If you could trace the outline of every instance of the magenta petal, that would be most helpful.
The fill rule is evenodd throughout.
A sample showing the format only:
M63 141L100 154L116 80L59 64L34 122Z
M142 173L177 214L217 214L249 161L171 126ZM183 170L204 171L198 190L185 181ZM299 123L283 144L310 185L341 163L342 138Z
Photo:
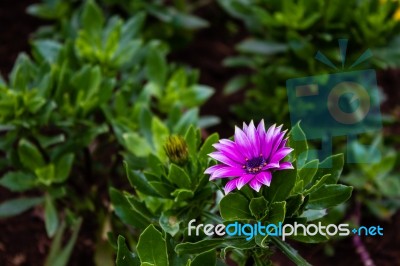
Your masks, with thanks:
M250 181L250 184L249 184L251 188L258 192L259 192L260 189L262 185L255 177L254 179Z
M235 134L234 138L236 143L236 145L239 150L245 157L250 158L252 157L252 151L251 149L252 147L246 135L240 128L236 127L235 130Z
M240 128L236 127L235 130L235 134L234 139L235 137L235 142L241 147L247 149L251 148L250 147L250 143L246 135Z
M236 162L229 158L224 154L220 152L215 152L208 154L210 157L227 165L234 167L241 167L241 165L237 162Z
M280 162L279 168L280 170L289 169L294 169L294 168L291 162L282 162L281 164Z
M260 138L262 135L262 138L265 134L265 126L263 118L258 125L257 128L257 132Z
M222 139L218 141L220 142L219 143L226 145L229 145L234 146L235 142L231 140L227 139Z
M213 180L219 178L230 177L234 177L241 176L245 173L243 169L236 168L230 167L225 167L217 170L211 175L210 180Z
M280 133L283 125L279 125L281 126L276 127L274 133L275 136Z
M266 143L268 143L272 141L274 134L276 125L275 124L271 126L268 130L265 137Z
M238 189L240 190L242 187L248 183L255 177L254 174L246 174L242 176L241 176L238 181L237 186Z
M270 186L271 180L272 180L272 176L271 172L267 172L269 171L265 172L260 172L257 176L257 181L264 185L269 186Z
M252 151L252 156L259 156L260 152L259 143L259 138L255 127L253 121L251 121L248 127L247 134L251 147Z
M288 138L284 139L283 139L280 144L278 148L278 150L286 147L286 146L288 139Z
M243 131L246 135L247 133L248 127L246 123L244 121L243 124Z
M271 152L272 152L273 155L278 149L278 148L280 145L282 141L284 136L286 133L286 131L279 133L275 138L273 142L274 144Z
M227 194L233 190L237 187L238 179L239 178L235 178L235 179L228 181L224 188L225 194Z
M280 150L275 153L272 157L270 161L273 163L277 163L291 152L294 150L291 148L284 148Z
M226 167L226 166L221 164L217 164L217 165L212 166L206 169L204 173L205 174L211 174L215 171L224 167Z
M271 156L272 148L272 144L273 144L272 140L268 140L267 137L268 139L267 135L264 139L264 142L261 152L263 154L264 158L268 158L267 159Z
M217 144L213 144L213 145L216 149L227 157L240 164L243 164L245 161L245 159L242 153L238 152L238 151L235 146L233 147L219 143L215 143Z
M278 163L270 163L268 164L261 169L264 170L276 168L279 168L280 166L280 164Z

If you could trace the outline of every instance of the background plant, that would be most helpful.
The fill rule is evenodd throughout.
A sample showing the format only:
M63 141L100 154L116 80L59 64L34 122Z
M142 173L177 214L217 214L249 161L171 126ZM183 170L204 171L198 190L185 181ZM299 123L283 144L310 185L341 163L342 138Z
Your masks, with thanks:
M210 26L208 22L202 18L194 14L196 10L209 3L209 1L174 1L170 2L161 0L141 1L102 0L98 1L101 6L115 14L127 18L141 14L145 15L149 18L146 22L146 26L142 33L146 39L161 39L166 41L175 48L183 47L192 39L194 31ZM77 27L77 19L81 11L80 6L86 1L44 0L40 3L34 4L27 9L28 13L42 19L54 21L52 25L42 27L35 33L40 36L52 36L55 38L73 37L76 33Z
M322 64L314 58L318 50L323 48L323 52L332 62L340 67L340 57L337 44L338 39L349 39L349 50L345 68L352 64L366 49L371 49L374 56L368 66L364 64L354 69L372 67L380 69L398 65L399 55L394 48L398 39L399 21L394 17L397 7L397 3L388 1L383 3L377 0L365 1L344 1L328 2L320 0L306 1L235 1L219 0L220 5L233 17L243 22L246 28L251 33L249 37L237 45L239 55L225 59L225 65L229 67L244 67L253 70L252 75L238 75L227 84L226 93L231 93L243 88L247 89L244 105L235 108L237 114L244 117L250 114L254 117L260 119L267 116L272 120L276 119L288 121L289 110L287 105L286 80L291 78L311 76L339 71Z
M186 67L165 63L169 45L157 40L144 41L142 32L145 16L141 12L125 21L118 17L106 17L94 1L86 1L70 20L76 30L76 34L51 39L38 36L32 43L32 58L24 54L19 55L7 82L3 78L0 87L2 94L0 98L1 112L0 117L3 134L1 149L5 155L1 160L3 176L0 180L1 185L15 192L33 191L34 197L26 196L4 202L0 206L0 216L4 218L21 213L39 204L44 207L44 220L48 237L54 237L52 248L47 261L48 265L66 264L76 241L82 217L92 217L84 222L98 228L96 237L98 251L96 256L104 252L104 237L101 230L109 223L110 215L107 206L107 188L111 183L118 182L118 177L123 175L120 152L127 146L135 151L142 137L152 130L165 129L162 120L168 116L169 121L174 124L174 132L184 131L190 124L201 123L203 127L216 122L213 118L204 119L199 122L197 107L209 98L213 92L211 88L197 84L198 73ZM61 249L61 241L66 224L72 225L73 231L71 242ZM165 135L161 135L155 143L140 147L158 149ZM107 248L110 260L113 250Z

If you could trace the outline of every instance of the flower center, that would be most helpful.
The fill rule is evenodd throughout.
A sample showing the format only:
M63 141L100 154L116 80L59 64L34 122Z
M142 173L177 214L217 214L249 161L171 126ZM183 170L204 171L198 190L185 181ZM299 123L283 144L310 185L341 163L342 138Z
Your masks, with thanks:
M247 173L255 174L256 173L260 172L265 165L266 167L267 163L261 153L259 157L255 157L251 159L250 160L246 158L246 162L244 166L243 164L243 169L245 169Z

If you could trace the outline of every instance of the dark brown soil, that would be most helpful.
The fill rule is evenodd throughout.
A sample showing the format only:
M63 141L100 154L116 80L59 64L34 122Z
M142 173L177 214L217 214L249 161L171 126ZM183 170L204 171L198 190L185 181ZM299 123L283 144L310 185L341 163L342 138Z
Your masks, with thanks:
M244 70L227 69L222 66L222 60L235 53L234 47L236 43L246 37L241 29L241 23L237 23L238 31L232 34L227 32L218 5L213 3L198 11L201 15L211 22L212 28L205 29L196 33L191 45L173 53L171 59L183 62L201 70L201 83L215 87L217 92L201 111L204 115L215 115L222 118L221 124L208 130L217 131L224 137L230 136L232 131L232 121L235 121L235 117L230 110L230 106L242 102L243 92L227 97L222 95L222 89L226 82L238 73L243 73ZM0 221L0 265L8 266L15 265L43 265L50 243L45 231L40 209L34 209L18 216ZM22 51L29 51L29 36L42 22L25 14L25 8L34 0L1 0L0 5L0 71L5 77L9 72L18 53ZM390 222L383 223L370 219L363 221L364 225L380 223L384 228L386 234L382 237L368 238L363 239L376 265L400 265L400 236L399 232L400 224L400 213L397 213ZM293 244L299 249L300 253L314 265L350 265L355 266L362 265L352 245L351 239L346 239L335 244L335 256L331 257L324 256L322 246L318 245L307 245ZM85 223L81 231L82 233L74 250L70 265L93 265L92 258L94 241L90 239L94 234L92 224ZM380 82L389 96L388 102L384 104L383 111L400 115L400 110L397 114L395 108L399 108L400 90L400 71L390 70L379 75ZM293 264L279 252L274 257L275 264L284 266ZM0 187L0 202L19 196ZM400 133L400 127L395 127L388 134Z
M10 218L0 220L0 264L6 266L14 266L43 265L45 254L47 253L50 242L46 235L43 220L40 216L41 211L34 209L23 214ZM17 197L18 195L9 192L0 186L0 202Z
M30 49L28 40L31 33L35 31L42 22L37 19L26 14L25 10L27 6L38 1L30 0L20 0L16 1L12 0L2 0L0 3L0 57L0 73L4 76L8 75L18 54L23 51L28 52Z

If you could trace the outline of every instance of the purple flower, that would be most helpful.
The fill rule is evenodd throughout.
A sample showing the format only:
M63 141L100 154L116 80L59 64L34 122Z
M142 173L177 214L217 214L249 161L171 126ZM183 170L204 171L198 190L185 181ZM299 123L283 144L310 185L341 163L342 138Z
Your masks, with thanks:
M283 140L286 131L281 131L282 126L273 125L265 132L264 121L262 120L256 128L252 120L249 125L243 124L243 130L235 126L234 142L228 139L222 139L217 143L212 145L218 150L208 155L221 163L210 167L204 172L211 175L210 180L222 178L234 177L226 185L224 189L226 194L236 188L240 189L247 184L252 188L258 192L262 185L270 186L272 178L272 172L278 170L293 169L291 162L279 162L294 149L286 146L287 138Z

